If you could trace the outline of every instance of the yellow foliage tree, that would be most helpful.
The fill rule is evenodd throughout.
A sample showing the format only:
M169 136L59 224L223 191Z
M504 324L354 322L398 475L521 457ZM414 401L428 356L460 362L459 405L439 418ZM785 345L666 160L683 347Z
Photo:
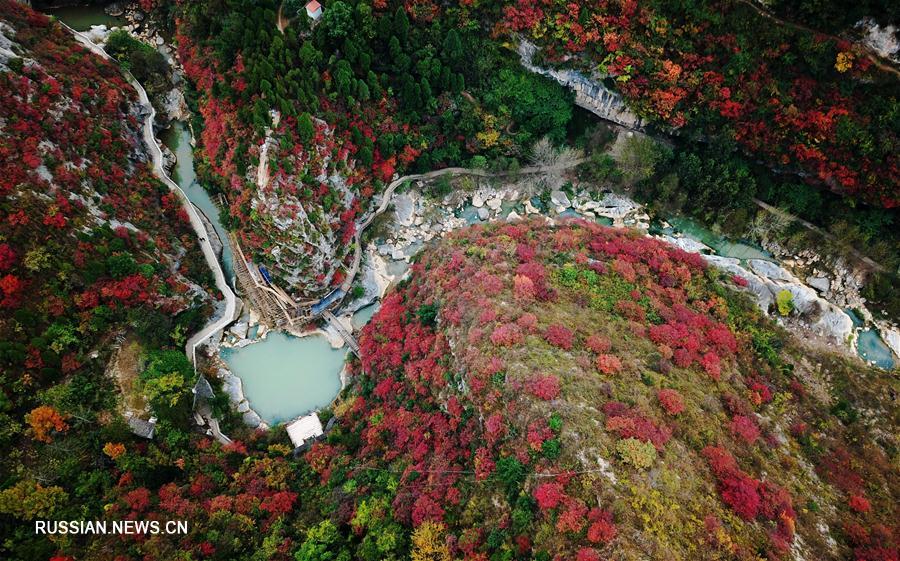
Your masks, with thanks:
M121 455L125 453L126 449L124 445L120 443L107 442L103 448L103 452L112 459L114 460L121 456Z
M59 504L63 503L68 499L68 495L61 487L55 486L45 487L31 480L22 480L13 486L0 492L0 514L7 514L23 520L32 520L38 518L46 518L53 514Z
M837 54L835 68L838 72L843 73L852 68L853 64L853 57L852 53L848 52L841 52Z
M49 443L53 441L49 433L54 430L58 432L62 432L69 429L64 417L57 412L53 407L44 405L36 408L26 415L25 419L29 424L35 439L42 442Z
M412 541L413 547L411 555L411 561L450 561L451 558L448 547L444 539L444 527L442 524L430 521L426 521L416 528L412 536Z

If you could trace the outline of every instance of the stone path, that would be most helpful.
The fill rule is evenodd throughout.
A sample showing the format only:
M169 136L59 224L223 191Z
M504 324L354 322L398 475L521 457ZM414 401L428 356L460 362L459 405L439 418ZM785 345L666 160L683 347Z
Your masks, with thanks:
M187 213L207 262L214 275L216 286L223 295L226 305L223 313L187 340L185 351L192 363L196 363L196 349L212 336L234 321L238 311L237 298L229 285L213 248L208 238L208 234L199 213L179 185L172 180L164 169L163 152L155 137L153 126L156 113L142 85L129 73L123 69L123 73L138 94L139 100L144 110L143 134L145 143L150 151L155 175L172 191L178 194L182 201L182 205ZM107 60L113 60L103 48L94 43L83 34L60 22L67 30L71 32L77 41L96 54Z

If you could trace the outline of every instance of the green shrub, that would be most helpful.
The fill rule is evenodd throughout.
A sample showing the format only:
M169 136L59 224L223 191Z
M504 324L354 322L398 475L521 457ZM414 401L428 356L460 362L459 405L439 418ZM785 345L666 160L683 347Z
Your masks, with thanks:
M642 441L635 438L628 438L619 441L616 445L616 451L622 461L633 466L638 469L645 469L650 467L656 459L657 455L656 449L651 443Z
M776 304L778 312L781 316L787 316L794 310L793 297L791 292L785 289L780 291L776 296Z

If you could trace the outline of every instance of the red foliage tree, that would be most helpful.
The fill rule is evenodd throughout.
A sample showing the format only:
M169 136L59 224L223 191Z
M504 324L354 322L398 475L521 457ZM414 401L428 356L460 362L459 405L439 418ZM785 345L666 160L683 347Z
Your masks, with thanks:
M590 523L587 534L587 539L593 543L600 543L605 544L610 542L615 538L617 531L615 524L613 522L613 517L611 512L597 508L592 508L588 517Z
M566 497L562 487L559 483L553 482L542 483L535 488L534 497L537 502L539 508L544 511L556 508Z

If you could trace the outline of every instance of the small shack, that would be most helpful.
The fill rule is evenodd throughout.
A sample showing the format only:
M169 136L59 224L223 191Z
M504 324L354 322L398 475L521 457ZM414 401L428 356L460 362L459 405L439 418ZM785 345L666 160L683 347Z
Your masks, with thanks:
M152 417L148 420L145 420L133 415L128 415L126 414L128 426L132 433L143 438L150 439L154 439L155 427L157 421L157 417Z
M315 412L299 418L287 424L286 429L289 437L296 450L311 443L315 440L324 435L324 429L318 416Z
M306 4L306 10L308 17L314 21L318 21L322 15L322 7L320 3L316 0L312 0Z

